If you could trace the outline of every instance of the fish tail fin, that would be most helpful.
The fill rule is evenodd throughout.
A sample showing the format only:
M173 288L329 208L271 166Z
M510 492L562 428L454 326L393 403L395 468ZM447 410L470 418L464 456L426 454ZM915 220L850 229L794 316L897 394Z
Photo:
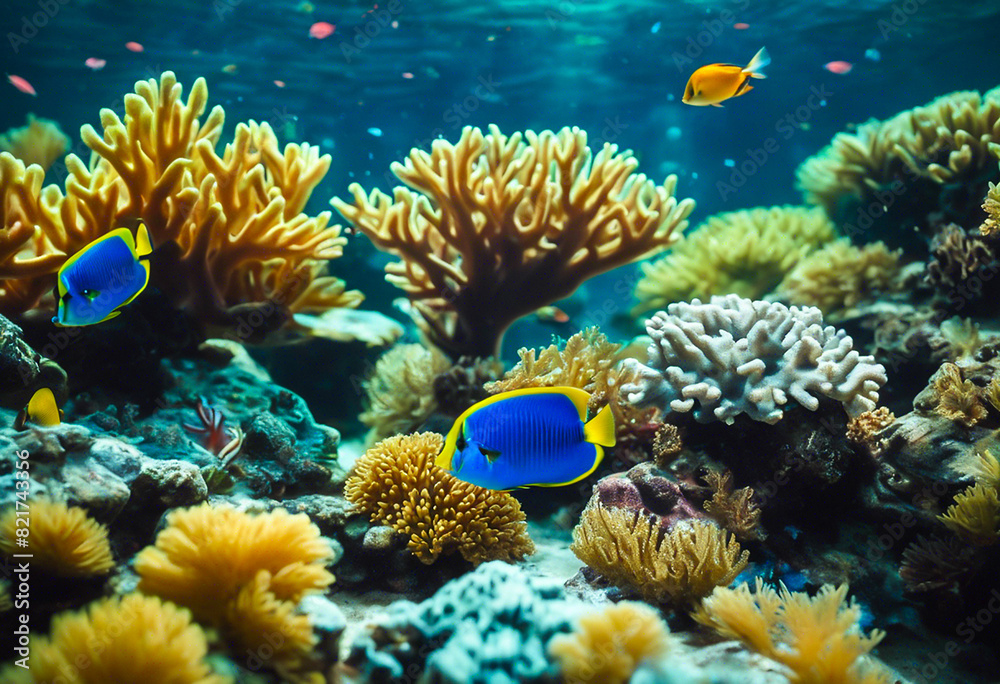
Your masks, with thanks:
M136 257L140 260L148 258L152 251L151 242L148 231L144 223L140 222L139 225L136 236Z
M754 56L742 72L751 76L752 78L765 79L766 75L761 71L770 64L771 59L766 47L762 47Z
M607 405L600 410L596 416L585 424L584 429L584 441L595 444L610 447L615 445L616 439L614 420L610 405Z

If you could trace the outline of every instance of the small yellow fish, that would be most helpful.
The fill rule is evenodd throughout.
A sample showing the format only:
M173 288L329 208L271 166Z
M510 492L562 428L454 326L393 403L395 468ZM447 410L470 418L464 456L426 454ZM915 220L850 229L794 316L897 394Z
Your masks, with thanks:
M19 430L24 430L27 421L45 427L50 427L60 425L63 413L58 407L53 392L46 386L36 391L24 409L18 413L13 426Z
M745 67L729 64L712 64L701 67L692 74L687 84L682 101L687 104L695 106L710 106L722 107L719 103L733 97L740 96L753 89L749 82L751 78L763 79L767 77L760 71L771 62L767 49L762 47Z

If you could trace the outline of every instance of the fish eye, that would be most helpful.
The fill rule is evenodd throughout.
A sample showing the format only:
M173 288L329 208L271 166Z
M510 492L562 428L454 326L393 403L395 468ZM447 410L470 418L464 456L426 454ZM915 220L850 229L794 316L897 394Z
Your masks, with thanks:
M85 289L81 291L82 295L91 301L95 300L101 293L97 290Z

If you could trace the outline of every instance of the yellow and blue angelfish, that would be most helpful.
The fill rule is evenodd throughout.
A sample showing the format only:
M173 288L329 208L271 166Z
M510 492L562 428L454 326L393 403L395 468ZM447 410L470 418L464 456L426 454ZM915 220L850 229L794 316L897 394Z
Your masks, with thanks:
M67 260L58 273L58 311L52 322L59 326L81 326L97 324L118 316L121 308L133 301L147 285L150 277L149 256L152 250L147 228L140 223L136 237L126 228L118 228L95 240Z
M610 407L605 405L592 420L587 421L588 392L573 387L546 387L516 390L495 395L474 405L458 417L446 438L443 450L434 463L459 479L488 489L503 490L533 486L560 486L574 483L590 475L603 459L604 448L615 445L615 426Z
M17 415L14 422L15 429L23 430L28 422L45 427L60 426L63 412L59 409L53 391L46 387L42 387L36 391L27 404Z

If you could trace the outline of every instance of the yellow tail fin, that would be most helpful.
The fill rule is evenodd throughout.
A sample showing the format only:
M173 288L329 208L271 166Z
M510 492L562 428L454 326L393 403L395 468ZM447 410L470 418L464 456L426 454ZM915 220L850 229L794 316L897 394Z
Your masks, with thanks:
M585 424L584 429L584 441L608 447L614 446L616 441L616 435L614 422L614 418L609 405L607 405L599 411L597 415Z
M136 258L141 259L148 256L152 251L151 243L146 226L140 221L136 236Z

